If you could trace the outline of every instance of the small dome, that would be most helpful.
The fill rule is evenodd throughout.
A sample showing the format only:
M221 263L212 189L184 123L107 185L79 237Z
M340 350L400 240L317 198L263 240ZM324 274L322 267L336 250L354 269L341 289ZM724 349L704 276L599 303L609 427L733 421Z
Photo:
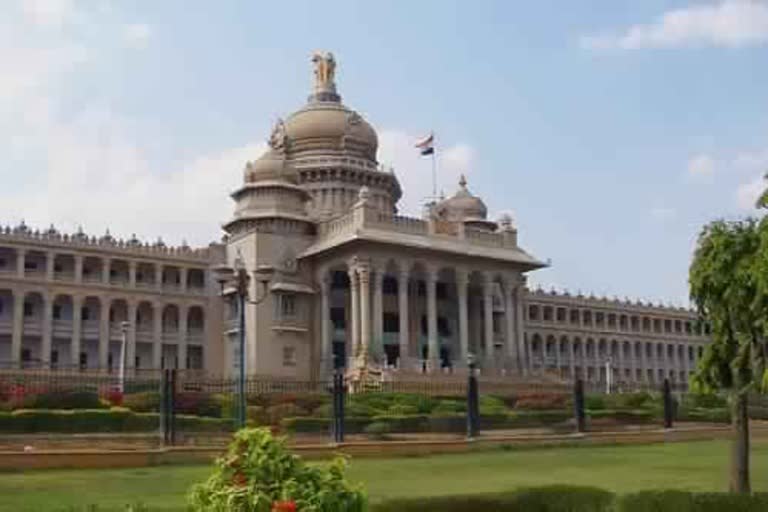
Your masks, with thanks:
M478 197L471 194L467 188L467 183L466 179L462 174L459 184L460 187L454 196L439 202L436 206L436 211L438 216L446 220L455 221L482 220L486 220L487 216L487 208L483 201Z
M285 181L293 184L297 184L297 174L294 168L286 162L283 156L271 150L266 153L256 160L252 162L247 162L244 173L244 179L245 183L251 183L270 180L275 181Z

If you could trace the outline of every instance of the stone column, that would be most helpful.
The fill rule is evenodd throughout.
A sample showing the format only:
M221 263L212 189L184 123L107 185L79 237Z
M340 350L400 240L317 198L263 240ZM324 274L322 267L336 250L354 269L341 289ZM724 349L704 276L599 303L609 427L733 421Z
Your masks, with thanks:
M371 319L371 308L370 299L371 295L370 282L370 269L362 265L358 270L360 282L360 287L359 291L360 297L360 321L362 353L366 359L370 355L371 345L371 334L372 330Z
M493 282L490 276L485 275L483 285L483 306L484 318L485 358L487 367L491 367L495 365L494 343L493 320Z
M24 278L25 274L26 249L17 249L16 255L17 273L17 278Z
M333 370L332 330L330 311L330 296L331 280L329 272L325 272L319 280L321 292L320 311L321 349L321 371L322 375L330 374Z
M554 342L555 362L555 366L557 371L557 375L560 376L561 368L561 359L560 348L561 340L558 340L555 335Z
M359 282L357 272L355 268L351 268L348 272L350 284L350 317L352 356L357 358L361 353L360 324L360 315L359 313L360 305Z
M178 369L187 369L188 333L188 314L189 308L185 305L179 305L179 320L177 354L178 361L177 366Z
M128 261L129 269L129 288L136 288L137 275L136 277L137 271L137 261Z
M41 353L40 357L42 366L45 368L49 368L50 364L52 345L53 323L53 307L54 297L48 293L43 293L43 300L42 334Z
M468 310L468 293L469 277L468 272L462 269L455 269L458 303L459 325L459 335L460 357L459 366L463 367L467 363L469 355L469 328L468 321L469 317Z
M436 288L438 277L438 271L434 268L427 268L426 273L427 314L428 340L428 360L427 365L429 371L439 371L440 366L439 359L439 344L437 328L437 309Z
M155 264L155 288L158 290L162 290L163 282L162 278L163 270L162 264L157 263L159 264Z
M181 293L186 293L187 291L187 283L188 269L186 268L181 268L179 269L180 279L180 289Z
M74 257L74 279L76 284L81 284L83 280L83 267L84 259L82 255L76 254Z
M106 370L108 366L108 359L110 340L110 301L108 297L102 297L100 307L100 321L99 340L98 363L100 370Z
M401 269L398 275L398 304L399 326L399 347L400 355L398 365L401 368L408 364L409 358L409 276L409 270L405 270Z
M153 360L152 364L154 369L162 369L162 350L163 346L162 333L162 310L163 308L161 303L153 303Z
M82 326L82 314L83 298L79 296L72 296L72 303L73 310L72 315L72 334L70 346L70 363L73 368L79 368L82 334L81 336Z
M46 272L45 279L48 281L53 281L55 276L55 258L56 254L53 252L46 252Z
M515 322L516 313L515 308L515 288L512 280L507 280L504 284L505 324L505 347L506 355L505 367L517 368L516 362L518 357Z
M574 339L570 339L568 343L569 365L569 373L571 380L576 378L575 366Z
M109 285L110 283L111 277L110 273L111 269L111 258L104 258L102 264L103 264L102 271L102 284Z
M125 369L131 369L135 368L136 348L136 331L137 327L136 322L138 304L133 301L129 301L127 305L127 313L128 329L126 335L126 358Z
M525 347L525 340L524 327L525 323L524 314L525 316L524 295L525 289L524 282L519 282L515 288L514 302L515 312L515 323L518 359L517 362L519 371L523 374L527 374L529 367Z
M375 343L377 351L382 351L376 355L384 355L383 324L383 289L384 269L376 269L373 275L373 342Z
M22 345L24 325L24 306L25 292L21 290L16 290L14 297L13 324L12 336L11 359L15 367L19 367L21 362Z

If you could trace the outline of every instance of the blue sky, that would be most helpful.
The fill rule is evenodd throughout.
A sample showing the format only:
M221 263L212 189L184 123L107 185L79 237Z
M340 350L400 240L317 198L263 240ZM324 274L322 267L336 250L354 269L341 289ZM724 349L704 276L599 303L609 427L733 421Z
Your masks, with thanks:
M747 216L768 164L768 3L730 0L724 2L598 1L357 2L135 1L19 0L0 4L0 176L0 221L75 229L79 225L98 235L109 227L113 233L203 244L220 236L219 226L232 210L227 194L238 182L245 161L259 156L273 120L300 107L311 87L310 53L318 48L333 51L338 61L337 83L346 103L362 112L381 134L380 160L394 167L406 190L402 209L414 215L429 187L429 164L413 153L412 141L432 129L438 134L440 189L453 193L459 173L466 172L471 190L484 198L493 216L512 211L523 246L538 257L552 260L552 268L535 273L531 282L602 294L685 303L687 269L697 232L710 218Z

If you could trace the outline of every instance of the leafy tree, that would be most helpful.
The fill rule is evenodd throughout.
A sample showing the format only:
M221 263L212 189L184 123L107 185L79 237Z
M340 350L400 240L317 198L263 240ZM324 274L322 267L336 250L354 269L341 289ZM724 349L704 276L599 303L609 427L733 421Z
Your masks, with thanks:
M701 316L711 327L712 342L706 348L693 379L693 385L703 391L726 390L730 397L733 438L731 457L730 491L742 493L750 493L749 455L748 396L750 392L763 387L766 359L765 335L768 327L768 224L751 219L731 222L721 220L710 223L701 232L689 272L690 296Z

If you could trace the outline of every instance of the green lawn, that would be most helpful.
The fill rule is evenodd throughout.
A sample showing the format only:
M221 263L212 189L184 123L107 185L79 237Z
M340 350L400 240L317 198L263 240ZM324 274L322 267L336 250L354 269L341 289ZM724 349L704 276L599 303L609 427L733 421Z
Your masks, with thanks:
M350 478L364 482L372 499L501 491L517 487L562 483L597 486L619 492L656 488L714 491L725 490L727 483L728 442L719 441L633 446L560 448L485 452L472 454L392 459L361 459L352 462ZM165 466L140 469L96 470L55 470L0 474L0 512L42 512L64 510L86 504L99 504L99 510L121 510L123 504L141 502L159 511L182 511L185 493L191 484L205 478L210 468L201 466ZM753 450L753 486L755 490L768 490L768 442L757 442Z

